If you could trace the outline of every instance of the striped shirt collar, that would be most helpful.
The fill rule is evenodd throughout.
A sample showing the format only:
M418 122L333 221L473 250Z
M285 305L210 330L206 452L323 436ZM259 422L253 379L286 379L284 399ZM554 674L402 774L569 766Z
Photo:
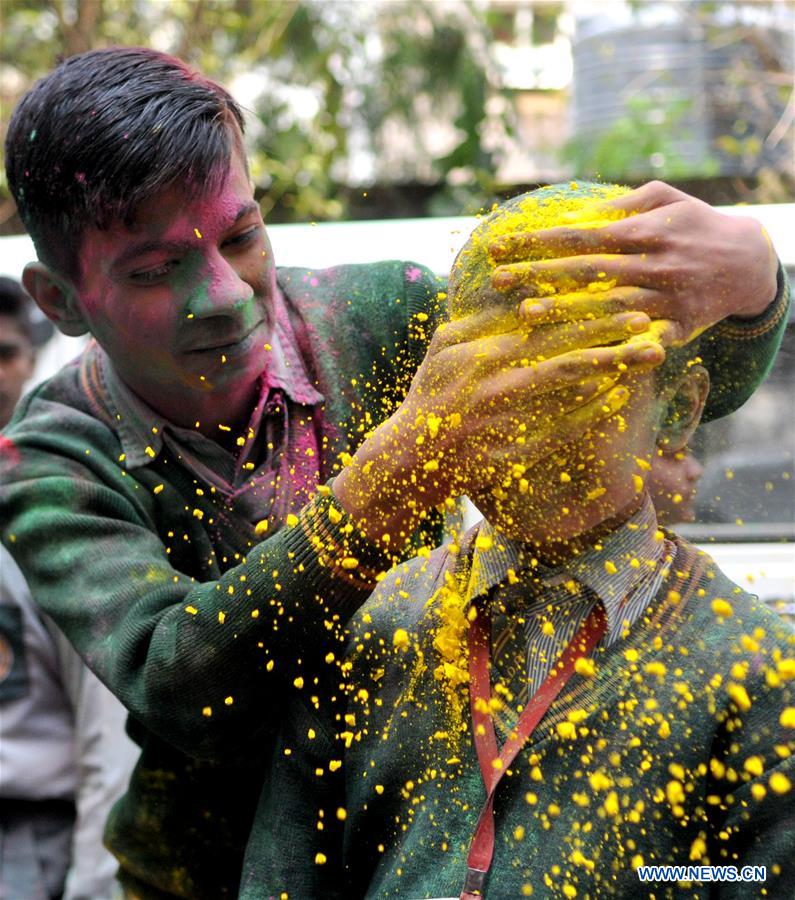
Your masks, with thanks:
M653 504L648 494L644 494L641 506L626 522L587 550L558 567L547 567L533 558L532 549L525 543L505 538L485 520L481 523L473 553L469 595L471 599L489 593L493 588L517 578L531 577L549 588L573 579L591 589L604 605L608 620L608 632L613 633L621 629L624 598L651 574L657 571L665 550L665 542L659 529Z
M115 426L128 469L145 466L158 456L163 446L163 433L166 428L178 439L211 456L217 452L218 444L197 431L176 426L154 410L122 381L109 358L97 343L92 348L96 354L101 386L106 404L116 420ZM312 384L298 348L298 343L283 294L277 289L273 301L274 323L270 339L267 366L260 377L260 394L249 425L258 427L261 420L261 410L272 388L281 389L293 402L305 405L314 405L323 402L323 397Z

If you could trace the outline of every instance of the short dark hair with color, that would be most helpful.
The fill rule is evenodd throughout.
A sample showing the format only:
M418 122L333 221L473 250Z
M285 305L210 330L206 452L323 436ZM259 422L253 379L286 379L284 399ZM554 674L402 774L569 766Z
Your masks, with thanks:
M116 219L129 225L138 204L177 182L195 196L207 195L223 183L235 150L246 163L241 141L244 125L241 109L226 90L174 57L141 47L119 47L90 51L64 60L25 95L13 113L6 140L6 174L21 217L44 264L80 283L78 255L84 229L91 226L103 229Z

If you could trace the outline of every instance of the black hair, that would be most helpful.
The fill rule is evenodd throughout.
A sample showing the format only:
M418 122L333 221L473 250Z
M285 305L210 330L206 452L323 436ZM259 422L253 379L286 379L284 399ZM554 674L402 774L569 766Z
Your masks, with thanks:
M10 318L15 324L17 328L31 343L35 347L39 347L51 337L54 330L52 324L43 316L27 293L19 282L12 278L0 275L0 317Z
M6 164L9 186L42 262L79 284L78 251L85 227L106 228L117 219L129 225L138 204L177 182L196 196L206 195L222 185L236 150L245 164L242 142L244 123L241 110L226 90L174 57L141 47L119 47L90 51L64 60L25 95L12 115L6 140Z

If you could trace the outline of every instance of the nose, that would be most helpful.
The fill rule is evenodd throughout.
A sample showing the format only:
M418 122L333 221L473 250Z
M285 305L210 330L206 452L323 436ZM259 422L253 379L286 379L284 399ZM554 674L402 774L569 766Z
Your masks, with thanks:
M238 317L247 313L250 308L254 293L252 286L241 277L230 260L219 253L210 258L202 269L196 283L191 291L186 307L186 314L191 318Z

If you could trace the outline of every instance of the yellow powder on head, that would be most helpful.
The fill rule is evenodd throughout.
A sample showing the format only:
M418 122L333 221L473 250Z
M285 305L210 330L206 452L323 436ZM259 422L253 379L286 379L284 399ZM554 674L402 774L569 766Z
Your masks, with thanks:
M500 263L492 258L489 249L494 242L505 236L517 233L531 233L559 226L582 228L599 228L628 215L624 210L605 209L600 204L629 192L627 188L615 185L586 184L573 188L569 185L557 185L509 200L494 211L476 228L455 261L450 279L449 296L451 318L456 319L481 309L486 305L515 306L515 300L490 289L489 282L493 271ZM530 246L524 256L525 260L553 258L556 254L540 242ZM540 280L535 284L545 293L554 294L557 289L553 284L543 284ZM605 285L594 285L594 290L604 289Z

